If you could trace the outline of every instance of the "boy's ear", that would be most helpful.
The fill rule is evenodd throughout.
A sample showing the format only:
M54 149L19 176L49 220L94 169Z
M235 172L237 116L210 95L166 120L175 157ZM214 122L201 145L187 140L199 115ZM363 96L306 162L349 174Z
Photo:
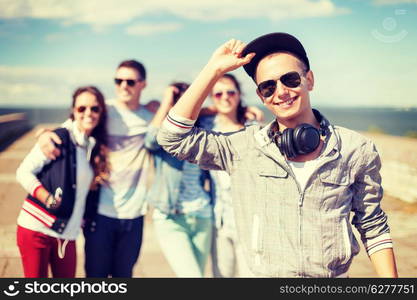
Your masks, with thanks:
M312 70L309 70L306 75L307 83L307 89L310 91L312 91L314 87L314 75Z

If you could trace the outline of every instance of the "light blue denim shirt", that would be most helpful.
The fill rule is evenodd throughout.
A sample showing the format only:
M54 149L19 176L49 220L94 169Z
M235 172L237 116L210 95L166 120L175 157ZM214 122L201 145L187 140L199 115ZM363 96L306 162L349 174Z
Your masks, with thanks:
M148 203L153 205L159 212L154 216L163 217L172 214L185 214L200 217L212 218L212 193L204 190L203 186L206 179L208 179L208 172L202 170L196 166L192 165L188 168L183 167L187 162L177 159L162 149L156 141L157 128L150 126L145 141L145 146L154 155L155 178L146 196ZM188 176L193 176L193 178L183 178Z

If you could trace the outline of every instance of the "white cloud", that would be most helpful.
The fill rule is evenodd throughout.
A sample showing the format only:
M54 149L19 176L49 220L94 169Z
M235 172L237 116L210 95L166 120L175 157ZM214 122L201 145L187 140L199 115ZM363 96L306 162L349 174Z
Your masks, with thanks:
M33 99L33 94L37 96L43 94L43 96L48 89L43 86L37 84L31 83L16 83L10 84L0 83L0 90L3 96L1 96L9 99L7 100L14 100L14 98L19 99L25 98L27 99L28 97L32 98L31 100L38 100L34 98Z
M0 65L0 106L22 106L27 105L34 106L57 106L66 107L70 105L71 100L71 96L75 89L84 85L95 85L101 90L107 99L114 97L114 89L113 78L115 69L111 68L107 69L85 68L70 68L28 67L7 66ZM174 80L183 80L190 81L195 77L199 70L187 70L187 71L160 70L153 72L159 75L149 78L147 87L143 92L141 102L146 103L151 99L161 99L164 89Z
M203 21L220 21L234 19L266 18L273 21L292 18L325 17L349 12L347 8L338 7L330 0L283 0L279 1L261 0L256 1L248 0L201 1L179 0L123 0L113 1L91 0L74 0L70 1L52 0L3 0L0 5L0 18L13 19L17 18L56 19L67 25L77 23L87 24L96 29L101 29L105 26L117 24L125 24L133 20L144 16L168 13L184 19Z
M52 33L45 36L45 40L48 42L54 43L57 42L62 42L68 40L69 38L68 36L62 33L58 32L54 33Z
M378 5L390 5L407 4L417 4L417 0L374 0L373 3L373 4Z
M103 70L83 68L56 68L34 67L26 67L4 66L0 66L0 96L0 105L8 106L13 105L42 105L65 106L69 105L72 93L77 87L84 85L94 85L100 88L105 94L112 87L111 74L113 74L113 70Z
M16 1L12 0L3 0L1 4L0 17L8 19L27 17L43 19L50 19L65 18L70 16L74 13L75 9L70 9L70 2L66 2L53 0L42 0L38 1L34 0L20 0Z
M126 33L129 35L145 36L163 33L167 32L171 32L179 30L182 26L181 24L177 23L145 23L141 22L143 23L137 23L126 28Z

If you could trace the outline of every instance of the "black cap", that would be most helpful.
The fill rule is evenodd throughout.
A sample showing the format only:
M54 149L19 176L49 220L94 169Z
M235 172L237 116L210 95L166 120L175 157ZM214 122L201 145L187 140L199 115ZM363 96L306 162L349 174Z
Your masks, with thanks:
M299 40L293 36L287 33L278 32L276 33L270 33L259 37L249 43L242 52L242 56L246 56L248 54L253 52L257 54L254 57L251 62L243 66L247 74L255 80L256 68L261 59L270 54L282 51L288 52L293 54L303 62L304 62L307 68L307 72L310 68L309 61L307 55L303 46Z

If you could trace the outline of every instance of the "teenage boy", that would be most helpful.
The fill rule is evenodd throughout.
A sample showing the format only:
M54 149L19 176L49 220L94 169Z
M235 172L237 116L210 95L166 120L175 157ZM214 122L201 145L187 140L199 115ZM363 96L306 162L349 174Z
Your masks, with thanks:
M330 124L325 117L311 107L310 94L314 86L314 78L305 49L295 37L285 33L273 33L259 37L247 45L237 40L231 40L218 48L190 87L171 110L158 134L158 143L176 157L197 163L203 168L225 170L231 175L233 199L238 235L242 243L248 264L255 275L262 276L297 277L346 277L353 258L359 252L359 245L353 234L349 214L353 212L352 224L358 229L365 247L378 275L382 277L398 277L387 218L380 205L383 193L380 174L380 159L374 145L370 140L351 130ZM203 103L214 84L223 74L236 69L242 65L257 86L257 94L266 107L274 114L275 120L263 128L257 125L251 126L230 134L213 133L193 126Z

